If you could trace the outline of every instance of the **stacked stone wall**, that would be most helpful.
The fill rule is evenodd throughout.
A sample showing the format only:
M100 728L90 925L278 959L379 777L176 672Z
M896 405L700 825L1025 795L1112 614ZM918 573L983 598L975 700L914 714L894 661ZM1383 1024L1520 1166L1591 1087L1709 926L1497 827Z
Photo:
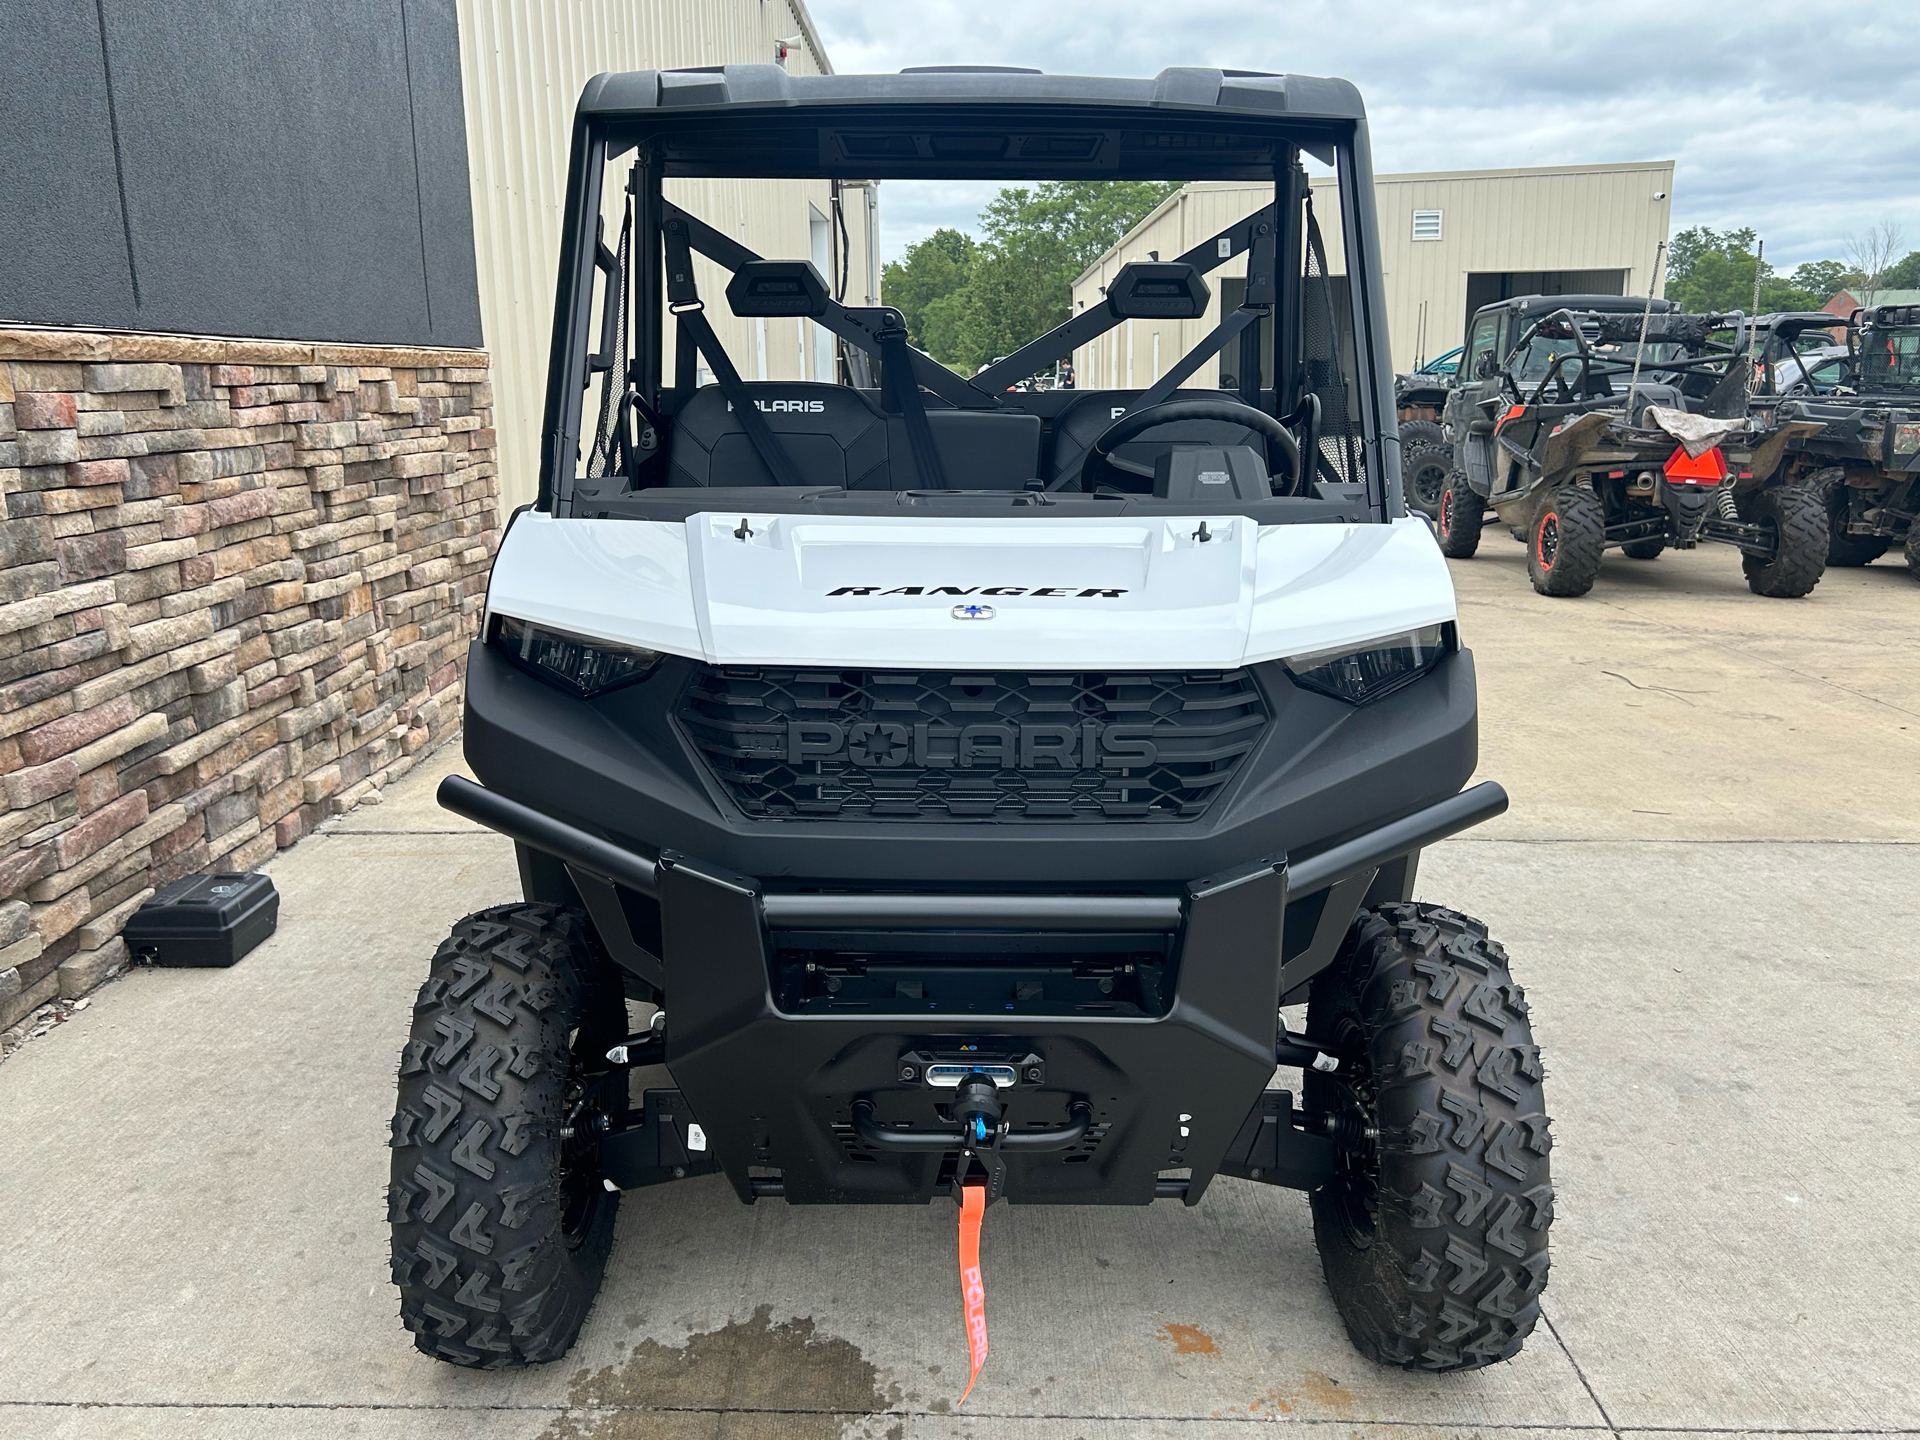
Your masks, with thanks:
M198 870L253 868L324 820L365 800L459 723L464 648L476 629L499 524L487 356L476 353L0 329L0 767L0 1031L59 997L78 997L126 961L121 926L155 889Z

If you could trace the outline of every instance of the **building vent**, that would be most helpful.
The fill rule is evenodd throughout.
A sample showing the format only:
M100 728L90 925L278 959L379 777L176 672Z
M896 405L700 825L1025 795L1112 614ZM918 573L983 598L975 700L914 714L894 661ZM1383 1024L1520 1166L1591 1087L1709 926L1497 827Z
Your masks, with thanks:
M1438 209L1421 210L1417 209L1412 212L1412 240L1417 241L1438 241L1442 239L1442 211Z

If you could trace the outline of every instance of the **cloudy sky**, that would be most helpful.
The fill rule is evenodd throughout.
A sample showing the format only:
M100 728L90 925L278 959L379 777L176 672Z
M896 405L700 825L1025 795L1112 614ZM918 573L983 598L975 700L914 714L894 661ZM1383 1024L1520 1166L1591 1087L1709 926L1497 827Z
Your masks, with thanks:
M1891 218L1902 226L1905 249L1920 248L1920 9L1912 0L1740 0L1606 0L1605 4L1498 0L1068 0L807 0L836 69L846 74L943 63L1020 64L1060 73L1149 76L1168 66L1192 65L1341 76L1356 82L1368 104L1377 172L1675 159L1674 227L1756 228L1776 265L1844 256L1845 237ZM883 243L889 256L942 223L968 229L990 187L890 183L883 192Z

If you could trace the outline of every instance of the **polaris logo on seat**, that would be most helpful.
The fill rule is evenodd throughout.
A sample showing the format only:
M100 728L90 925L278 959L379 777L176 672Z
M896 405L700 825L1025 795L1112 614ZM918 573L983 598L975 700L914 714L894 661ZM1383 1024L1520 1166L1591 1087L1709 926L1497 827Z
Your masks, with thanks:
M786 726L786 763L838 760L866 769L914 768L949 770L1119 769L1155 765L1160 758L1149 724L1105 724L1095 721L1067 724L985 723L957 726L928 722L912 724L873 722L789 721Z
M825 413L825 400L782 399L765 400L756 399L754 403L759 410L768 413L807 413L814 414ZM734 409L730 402L725 407L730 414Z

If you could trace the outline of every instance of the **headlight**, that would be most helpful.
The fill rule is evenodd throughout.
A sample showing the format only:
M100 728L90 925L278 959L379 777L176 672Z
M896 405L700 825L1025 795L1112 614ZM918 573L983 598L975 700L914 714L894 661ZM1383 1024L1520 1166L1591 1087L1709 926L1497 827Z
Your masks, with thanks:
M495 621L495 641L517 666L585 699L645 677L661 659L660 652L577 636L501 615Z
M1421 677L1454 647L1451 625L1435 625L1350 646L1287 657L1282 661L1292 678L1301 686L1356 705L1374 701Z

